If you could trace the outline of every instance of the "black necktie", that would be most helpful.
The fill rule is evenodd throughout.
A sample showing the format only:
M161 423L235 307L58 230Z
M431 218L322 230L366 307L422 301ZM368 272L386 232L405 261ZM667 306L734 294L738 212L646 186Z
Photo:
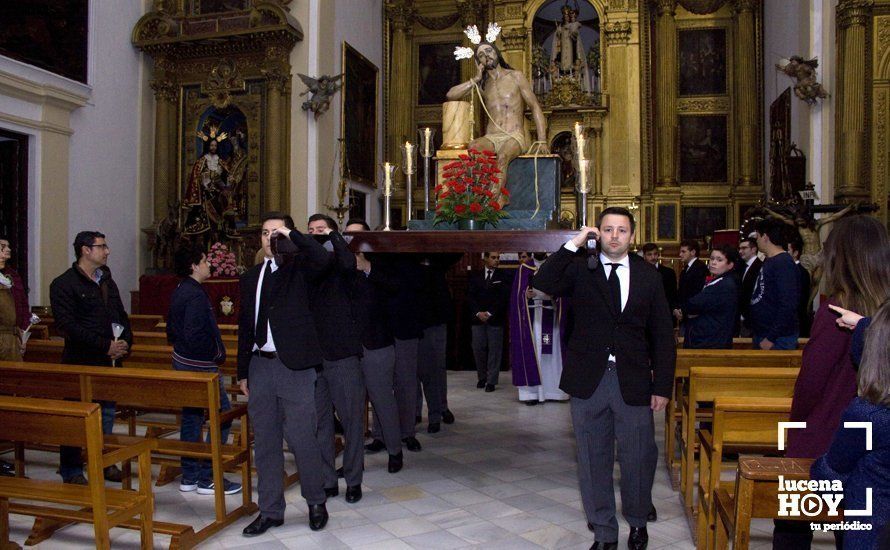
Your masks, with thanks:
M621 291L620 284L617 272L618 268L621 264L619 263L608 263L607 265L611 266L611 270L608 279L608 283L612 297L613 304L616 312L621 312Z
M491 281L492 271L490 270L486 270L485 283L487 287L489 285Z
M268 322L269 316L268 311L271 300L272 288L272 263L270 260L266 262L260 294L260 300L258 306L258 313L255 331L255 343L260 349L265 345L268 339Z

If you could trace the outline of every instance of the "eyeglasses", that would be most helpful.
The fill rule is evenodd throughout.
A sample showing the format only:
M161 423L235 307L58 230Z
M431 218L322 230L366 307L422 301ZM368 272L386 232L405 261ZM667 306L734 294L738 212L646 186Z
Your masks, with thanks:
M106 250L108 249L108 245L106 244L95 244L91 245L84 245L91 248L96 247Z

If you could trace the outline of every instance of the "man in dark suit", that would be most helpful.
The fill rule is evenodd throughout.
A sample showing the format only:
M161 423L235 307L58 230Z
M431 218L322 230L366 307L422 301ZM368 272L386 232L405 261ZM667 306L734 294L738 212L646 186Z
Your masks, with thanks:
M600 214L598 228L585 228L548 259L535 276L532 285L550 295L571 297L575 318L574 327L569 337L560 388L571 396L572 421L578 448L579 483L586 517L596 536L595 549L616 549L618 537L613 481L616 440L621 471L621 497L624 517L631 527L627 546L633 550L644 550L648 543L646 524L651 505L651 493L657 459L652 411L662 411L668 402L672 389L676 353L669 310L660 275L638 255L627 255L635 231L635 221L627 208L609 207ZM588 254L582 252L589 239L599 239L599 246Z
M813 317L810 306L811 298L811 277L807 269L801 264L800 259L803 247L803 240L798 236L789 242L788 249L797 266L800 279L800 298L798 308L799 327L800 331L799 336L802 338L809 338Z
M709 273L706 263L698 259L700 249L698 241L691 239L681 241L679 256L683 267L679 277L677 299L674 309L674 315L681 323L686 320L681 309L688 299L697 294L704 287L706 278Z
M736 269L740 280L739 309L739 335L743 337L751 337L751 332L746 323L746 318L749 308L756 281L762 266L762 261L759 257L756 238L749 236L741 241L738 248L741 261Z
M261 236L264 261L243 274L240 283L242 306L239 319L238 358L238 377L241 390L248 398L248 411L253 429L257 477L259 516L242 531L245 536L257 536L282 523L285 510L282 439L286 440L295 457L300 477L301 492L309 506L309 522L311 530L320 530L326 525L328 518L322 472L322 455L316 439L317 424L315 392L317 369L322 365L322 354L309 305L309 280L320 275L329 264L328 252L313 239L295 230L290 215L275 212L264 215ZM279 251L288 244L297 251L291 255L272 255L271 239L280 239Z
M485 392L493 392L498 381L502 357L504 324L509 298L510 281L508 275L502 270L498 269L500 258L500 252L487 252L483 254L484 269L472 272L468 279L467 310L472 316L472 346L477 369L478 379L477 388L485 388Z
M655 267L661 275L666 297L669 305L672 309L678 307L677 300L677 277L674 270L660 263L660 251L657 245L653 243L647 243L642 246L642 250L644 259Z

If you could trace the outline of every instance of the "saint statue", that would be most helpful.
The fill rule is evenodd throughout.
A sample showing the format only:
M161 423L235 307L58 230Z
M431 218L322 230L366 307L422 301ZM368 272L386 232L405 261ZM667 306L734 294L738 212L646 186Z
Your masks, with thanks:
M215 233L214 237L217 241L221 235L236 236L229 206L231 195L231 188L227 182L226 162L218 154L219 143L229 137L225 132L217 133L218 128L211 128L209 136L200 130L198 134L207 144L207 151L194 164L189 174L186 190L181 207L187 211L183 234L188 235L200 234L211 230Z
M468 56L457 50L456 56L474 57L478 73L468 81L450 88L446 96L449 101L458 101L467 98L475 89L479 92L483 107L489 118L485 134L469 143L469 148L494 151L497 156L498 167L502 172L502 177L496 189L492 189L503 207L508 201L508 196L497 192L506 182L508 165L514 159L528 150L531 142L525 123L524 110L529 107L535 123L538 141L546 145L546 124L544 115L528 81L522 72L512 69L503 59L500 52L493 43L497 33L492 34L492 27L499 31L495 24L490 24L487 41L480 43L475 53L470 50ZM547 154L545 145L537 151Z
M581 23L577 20L578 12L567 4L562 7L562 22L558 23L554 36L551 51L551 62L555 63L558 68L560 75L570 75L575 77L585 92L592 92L586 49L581 38Z

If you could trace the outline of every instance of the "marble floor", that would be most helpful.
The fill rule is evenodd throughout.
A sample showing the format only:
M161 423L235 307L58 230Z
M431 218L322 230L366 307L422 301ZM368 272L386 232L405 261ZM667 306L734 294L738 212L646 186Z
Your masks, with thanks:
M341 479L341 496L328 501L329 524L322 532L312 532L308 527L306 506L296 486L288 489L285 524L251 540L241 536L241 531L253 518L244 518L209 539L200 548L232 548L249 546L256 549L338 550L344 548L394 550L415 548L425 550L477 547L486 549L565 548L587 550L594 540L587 528L577 487L575 449L568 404L550 402L530 408L518 402L508 373L502 373L502 384L491 394L475 388L476 376L471 372L449 372L449 405L458 420L437 434L426 435L426 424L419 425L422 452L405 454L405 468L397 474L386 473L386 452L366 456L362 501L351 505L342 500L345 487ZM676 492L672 490L660 455L653 496L659 519L649 525L650 549L694 549L692 538ZM212 497L179 492L177 482L156 489L156 520L204 525L213 514ZM36 548L93 548L90 525L75 525L62 530ZM58 455L29 451L29 476L37 478L54 478ZM771 549L771 521L754 521L751 549ZM137 532L114 528L111 539L113 548L139 548ZM10 517L11 539L22 544L33 522L28 517ZM813 548L834 548L829 535L821 534ZM656 420L658 448L663 444L661 415ZM629 526L619 518L623 549ZM166 547L170 538L156 535L155 547ZM234 496L228 501L237 506L240 496Z

